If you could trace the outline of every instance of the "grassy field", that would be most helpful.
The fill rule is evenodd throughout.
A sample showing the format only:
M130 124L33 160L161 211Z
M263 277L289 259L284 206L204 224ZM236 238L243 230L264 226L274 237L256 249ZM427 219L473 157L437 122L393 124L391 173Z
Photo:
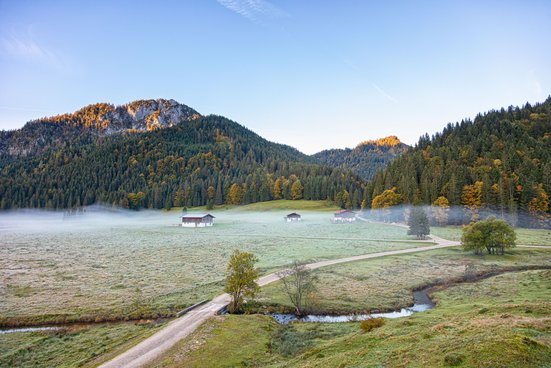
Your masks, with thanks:
M551 230L545 229L534 229L516 228L515 231L517 235L517 244L532 245L542 245L551 246ZM444 227L431 227L431 233L444 238L457 241L461 240L462 231L462 227L458 226L448 226Z
M315 324L301 323L279 328L269 317L252 315L216 317L210 320L191 336L177 344L165 357L151 366L158 367L203 367L208 356L210 367L246 366L251 367L448 367L452 366L471 367L549 367L551 360L551 320L548 315L551 308L551 270L507 273L477 282L457 285L436 293L438 304L435 309L408 317L389 320L381 327L366 333L361 331L358 323L334 324Z
M294 260L311 261L427 245L412 241L403 228L364 222L336 225L330 224L333 208L324 201L276 201L239 207L220 207L211 212L217 217L213 228L193 229L177 227L179 211L152 211L126 212L115 210L88 210L85 215L65 216L61 213L33 211L0 214L0 325L18 325L64 322L120 320L168 315L186 306L221 293L223 276L229 255L236 248L256 253L263 274L277 270ZM467 264L481 270L518 265L550 263L550 252L546 250L518 249L503 257L489 256L475 257L455 249L450 249L333 266L316 271L321 285L318 310L337 312L394 309L411 303L411 289L436 281L464 274ZM157 329L153 326L122 323L71 328L63 333L45 332L0 335L0 366L93 366ZM297 331L283 331L264 316L232 316L211 322L212 332L206 324L201 330L207 337L220 326L219 335L229 340L231 334L224 329L237 330L242 323L250 333L241 340L241 349L228 364L257 364L253 352L269 346L261 361L276 362L281 353L289 360L297 354L287 352L301 346L301 338L309 348L356 331L356 327L339 326L297 327ZM287 309L288 303L276 284L264 288L260 297L263 304ZM527 230L522 236L539 244L547 236L545 232ZM301 223L285 223L282 216L294 210L304 215ZM203 345L198 344L184 356L192 355L199 361ZM451 234L458 233L460 228L444 228Z
M551 250L520 248L512 250L504 256L489 255L475 256L458 248L452 248L414 254L406 254L331 266L313 271L318 279L318 292L313 312L332 313L343 313L396 310L413 304L412 291L430 285L460 278L467 272L474 274L516 267L551 265ZM258 299L261 304L260 311L276 311L291 310L291 304L282 290L282 282L277 282L263 287Z
M103 324L92 326L76 326L66 330L58 331L27 332L23 333L0 334L0 367L68 367L95 366L107 358L106 353L125 350L156 331L162 326L152 322L145 322L138 324L133 323Z
M340 208L334 205L334 203L322 200L272 200L274 201L260 202L239 206L223 204L224 205L218 205L212 210L207 210L206 206L194 207L192 211L215 212L231 210L229 211L255 212L278 211L284 210L287 211L305 211L328 212L332 212L340 210ZM182 210L182 207L175 207L170 210L170 212L178 212Z
M409 238L403 229L384 225L363 223L335 225L330 223L332 213L318 210L326 207L325 202L279 201L271 204L257 204L214 213L217 222L212 228L192 229L173 226L178 223L178 213L164 211L120 212L90 211L81 216L64 217L60 213L34 212L4 214L0 220L0 268L2 275L0 290L0 323L12 325L72 321L97 321L165 315L219 293L222 289L221 282L230 253L237 248L255 253L259 258L259 266L266 272L280 268L294 260L311 261L417 246L424 244L400 242ZM309 208L317 211L300 210L303 216L302 223L285 223L282 217L291 210L279 210L287 207L296 202L296 208ZM267 211L273 205L277 210Z

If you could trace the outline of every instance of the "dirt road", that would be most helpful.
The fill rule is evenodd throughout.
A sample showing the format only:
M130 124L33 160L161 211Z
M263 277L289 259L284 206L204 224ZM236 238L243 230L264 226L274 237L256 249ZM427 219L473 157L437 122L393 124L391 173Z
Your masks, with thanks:
M172 321L164 328L135 346L100 366L102 368L141 367L151 362L155 359L159 357L179 341L189 335L200 325L230 302L230 296L227 294L222 294L205 304ZM436 241L436 244L424 247L419 247L390 251L373 253L337 259L326 260L313 263L307 265L310 269L314 269L336 264L381 257L400 254L420 252L460 245L459 242L446 240L433 235L427 242L429 245ZM260 277L257 281L260 286L266 285L278 280L280 278L275 272L266 276Z

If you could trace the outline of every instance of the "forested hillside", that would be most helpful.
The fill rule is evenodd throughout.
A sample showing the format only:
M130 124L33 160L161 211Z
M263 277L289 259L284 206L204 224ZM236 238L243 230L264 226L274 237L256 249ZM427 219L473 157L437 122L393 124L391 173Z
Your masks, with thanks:
M427 135L423 136L415 147L395 160L386 168L378 172L366 188L364 206L383 207L389 203L424 204L442 208L449 206L461 206L467 219L476 219L485 210L491 210L521 225L536 225L545 223L549 216L549 194L551 190L551 97L543 103L532 106L528 104L521 108L511 107L477 116L473 121L465 120L460 123L450 124L441 132L431 138Z
M409 146L403 143L395 136L390 136L382 139L365 141L359 144L353 149L348 148L344 149L331 149L322 151L313 155L317 159L322 163L332 166L351 170L365 180L369 180L374 176L376 172L384 167L397 156L406 151Z
M337 193L347 193L347 201L358 207L363 194L364 184L357 176L345 170L321 166L315 160L291 147L270 142L238 124L220 116L201 117L194 112L180 117L178 123L163 124L162 129L134 129L130 124L119 124L116 131L105 131L113 125L113 120L106 120L104 125L86 124L70 115L30 123L19 131L3 132L0 141L0 208L68 208L96 203L103 203L132 208L168 208L174 206L195 206L227 203L238 204L282 198L295 199L334 199ZM35 139L42 140L40 144L32 144Z
M120 106L103 103L92 104L70 114L65 114L29 121L22 129L11 131L0 131L0 155L8 155L12 157L23 157L41 154L51 148L63 148L67 146L75 146L101 142L101 138L112 135L150 131L172 126L183 121L190 121L201 117L199 113L186 105L180 104L173 100L159 99L155 100L139 100Z

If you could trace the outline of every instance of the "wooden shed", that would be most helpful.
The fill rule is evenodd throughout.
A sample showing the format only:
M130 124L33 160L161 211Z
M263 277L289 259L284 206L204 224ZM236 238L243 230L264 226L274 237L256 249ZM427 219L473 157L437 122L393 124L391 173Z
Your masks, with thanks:
M355 222L356 220L356 213L352 211L348 210L340 210L334 214L333 222L336 223L344 223L349 222L347 223Z
M284 220L288 222L290 222L301 221L301 215L297 213L293 212L284 217Z
M181 217L182 218L181 227L203 227L212 226L214 222L213 220L215 217L208 213L206 214L186 214Z

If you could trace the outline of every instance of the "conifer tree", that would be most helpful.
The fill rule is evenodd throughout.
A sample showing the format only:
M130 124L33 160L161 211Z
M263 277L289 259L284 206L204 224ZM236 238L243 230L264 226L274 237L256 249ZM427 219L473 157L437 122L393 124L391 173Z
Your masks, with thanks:
M423 239L430 234L429 220L424 210L420 207L413 207L409 215L408 222L409 229L408 230L408 235L415 235L419 239Z

